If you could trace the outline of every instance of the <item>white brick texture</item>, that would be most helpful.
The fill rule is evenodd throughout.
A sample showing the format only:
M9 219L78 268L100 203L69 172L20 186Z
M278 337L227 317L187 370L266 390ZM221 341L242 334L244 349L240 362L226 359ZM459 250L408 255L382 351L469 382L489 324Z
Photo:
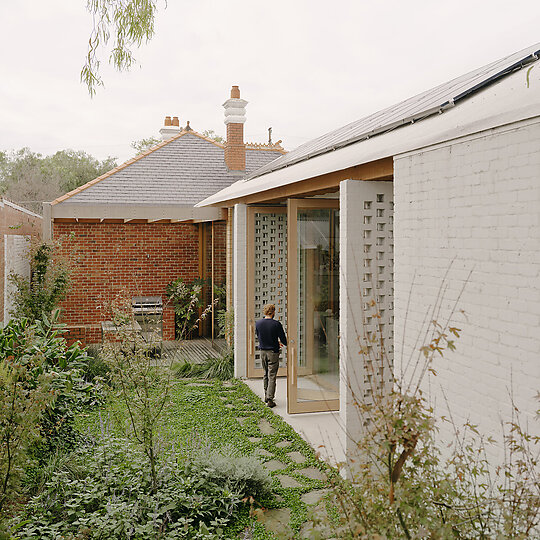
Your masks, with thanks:
M9 279L9 275L16 274L30 280L30 266L28 252L30 244L30 236L22 235L4 235L4 247L5 253L4 258L5 262L4 273L4 299L5 297L3 320L6 325L11 318L10 313L14 306L12 298L15 289Z
M247 286L247 206L244 204L236 204L234 208L233 237L233 299L234 317L234 356L235 362L234 369L235 377L241 378L247 376L247 349L248 341L247 306L246 302Z
M438 375L426 378L422 386L439 415L448 415L447 400L455 422L460 424L469 419L485 434L500 438L501 422L510 418L510 391L533 432L537 429L533 418L539 406L535 396L540 390L540 125L537 120L510 125L419 152L395 158L394 182L395 222L395 374L410 377L412 364L406 369L408 360L417 354L430 320L446 321L463 288L452 322L463 331L456 343L457 350L435 359L434 368ZM449 423L441 423L441 437L448 438L452 435ZM432 314L438 296L443 298L439 309ZM493 448L491 457L500 459L500 449Z
M391 383L393 308L393 191L391 182L345 180L340 183L340 320L339 324L340 342L340 420L343 428L341 444L345 451L351 468L357 457L357 442L362 436L366 419L357 403L371 402L374 392L384 391ZM381 354L379 345L369 339L371 335L382 337L386 348L386 354Z

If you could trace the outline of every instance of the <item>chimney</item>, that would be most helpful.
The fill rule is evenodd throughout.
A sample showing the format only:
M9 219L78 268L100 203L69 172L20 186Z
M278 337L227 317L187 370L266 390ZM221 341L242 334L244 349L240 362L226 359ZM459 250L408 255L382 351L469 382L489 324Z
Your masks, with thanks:
M230 97L223 105L225 109L225 118L224 122L227 127L227 139L225 147L225 163L229 170L245 171L246 165L246 151L243 136L243 125L246 121L245 108L248 102L240 98L240 91L238 86L232 86Z
M171 116L166 116L164 122L164 126L160 129L159 133L160 133L163 140L167 140L181 132L183 130L179 126L179 120L176 116L171 119Z

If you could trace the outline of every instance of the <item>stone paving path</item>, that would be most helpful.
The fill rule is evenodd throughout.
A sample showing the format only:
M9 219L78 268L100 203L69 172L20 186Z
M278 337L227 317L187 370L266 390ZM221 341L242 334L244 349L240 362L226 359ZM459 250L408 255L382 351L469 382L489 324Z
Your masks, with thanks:
M277 430L267 418L261 418L249 399L236 399L236 405L230 402L227 396L221 396L226 408L235 409L235 418L239 425L247 429L255 428L248 439L254 447L253 452L273 478L275 489L291 490L298 493L299 500L308 508L317 508L324 504L323 499L330 490L319 486L327 484L328 476L318 468L313 465L313 457L309 458L300 451L294 441L284 438L275 442ZM257 520L278 539L301 538L309 538L312 525L305 523L296 535L290 526L291 514L291 508L287 507L257 510ZM285 502L284 498L278 493L274 493L275 501L278 505ZM246 540L252 538L251 532L248 528L243 535ZM233 385L226 384L224 390L233 390Z

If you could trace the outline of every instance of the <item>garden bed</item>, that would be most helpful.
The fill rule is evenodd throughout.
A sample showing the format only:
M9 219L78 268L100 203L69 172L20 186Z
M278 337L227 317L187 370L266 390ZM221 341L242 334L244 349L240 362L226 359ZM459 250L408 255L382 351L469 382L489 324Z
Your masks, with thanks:
M240 455L257 457L272 477L272 495L264 497L250 509L247 504L226 530L226 537L252 539L289 538L299 534L306 519L309 507L318 503L328 487L328 477L335 473L316 458L314 451L293 429L264 405L261 401L246 385L239 381L225 382L211 380L185 379L172 382L169 400L160 420L160 433L164 447L173 447L177 453L189 452L192 447L215 449L231 445ZM121 400L113 399L105 406L79 418L78 429L88 436L97 436L104 430L118 436L129 436L126 407Z

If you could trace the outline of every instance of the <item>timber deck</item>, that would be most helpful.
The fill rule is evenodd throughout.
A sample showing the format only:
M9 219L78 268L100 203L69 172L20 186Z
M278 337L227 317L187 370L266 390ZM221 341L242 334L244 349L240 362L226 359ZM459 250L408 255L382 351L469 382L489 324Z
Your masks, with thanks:
M164 341L162 347L162 356L169 359L184 360L194 363L201 363L207 359L218 357L225 353L227 348L225 339L216 339L212 340L204 338L176 341Z

